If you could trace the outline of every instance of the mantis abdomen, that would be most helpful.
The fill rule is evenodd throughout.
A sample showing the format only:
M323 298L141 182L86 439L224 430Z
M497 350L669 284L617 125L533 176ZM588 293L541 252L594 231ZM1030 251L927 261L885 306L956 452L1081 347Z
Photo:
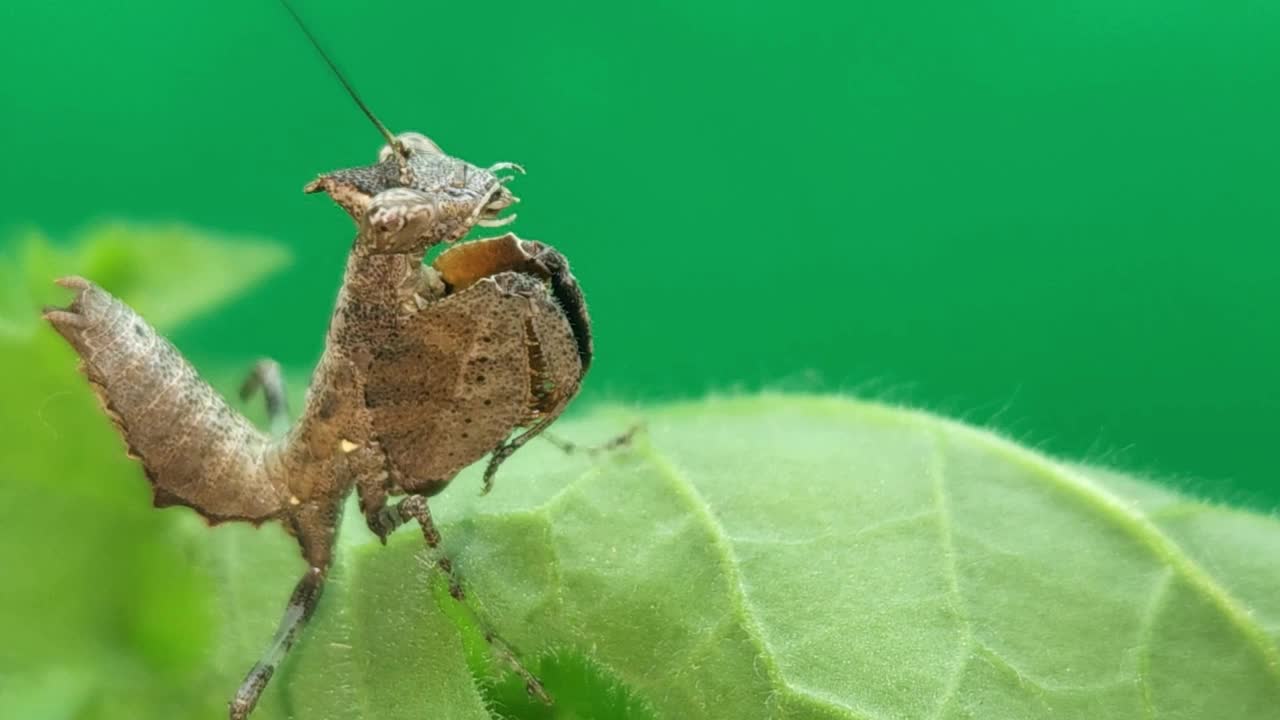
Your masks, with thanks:
M199 511L212 521L239 519L261 521L275 516L285 501L264 465L269 439L232 408L199 375L179 351L127 305L82 277L68 277L57 281L77 294L67 309L47 309L45 317L82 357L81 367L126 444L130 455L140 460L154 488L156 506L199 503Z

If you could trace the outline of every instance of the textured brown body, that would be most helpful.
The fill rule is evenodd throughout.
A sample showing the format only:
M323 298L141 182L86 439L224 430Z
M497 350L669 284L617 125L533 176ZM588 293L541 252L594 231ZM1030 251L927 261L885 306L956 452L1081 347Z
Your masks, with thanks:
M452 293L432 302L401 323L396 334L378 347L368 374L365 397L376 439L388 460L389 480L396 491L434 494L460 470L505 440L511 427L528 425L559 413L565 402L576 393L583 369L573 331L547 287L528 251L541 249L509 235L489 241L461 245L447 252L435 265ZM475 281L466 275L475 269L489 272Z
M352 487L359 487L362 508L372 515L384 505L388 494L436 494L460 471L503 444L513 430L553 419L576 393L591 345L581 345L552 289L550 273L534 255L557 257L547 247L508 235L455 246L429 268L413 255L352 253L323 356L313 378L303 416L282 441L272 441L217 395L172 345L126 305L83 278L67 278L63 284L78 291L70 307L46 315L82 356L83 371L154 487L157 506L186 504L212 521L283 519L312 562L326 561L337 511Z
M78 292L68 310L48 312L47 317L80 354L84 372L128 446L130 454L139 459L155 488L156 506L177 504L196 505L209 520L244 519L259 522L276 516L288 498L281 484L267 473L265 460L270 440L230 407L192 368L179 352L129 307L82 278L66 278L60 283Z
M168 342L125 305L81 277L59 281L77 293L69 308L48 310L45 316L82 356L84 371L154 488L156 505L185 504L212 521L280 519L299 542L310 569L298 585L276 639L232 703L231 718L244 718L316 603L330 563L339 514L346 497L355 489L369 527L382 538L410 515L421 523L429 544L439 540L423 498L441 491L460 470L492 452L485 488L498 464L557 417L577 392L592 355L590 325L581 293L562 255L547 246L508 235L455 245L426 267L422 260L430 246L458 241L475 224L501 224L496 215L515 201L496 172L511 165L481 169L446 155L419 134L400 135L402 154L385 148L377 165L327 174L307 188L327 191L359 226L322 355L311 382L301 417L281 439L267 437L221 399ZM389 508L389 495L411 495L411 499Z

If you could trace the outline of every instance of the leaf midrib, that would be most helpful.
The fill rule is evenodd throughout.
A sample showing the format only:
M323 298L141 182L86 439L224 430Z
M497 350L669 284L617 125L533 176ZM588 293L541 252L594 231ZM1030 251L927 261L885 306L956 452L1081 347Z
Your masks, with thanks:
M836 702L806 688L792 684L782 673L753 613L748 610L747 593L738 569L738 559L729 540L729 536L695 486L676 467L649 442L644 442L639 454L651 463L680 493L680 499L685 501L712 536L720 568L730 588L730 597L735 616L754 647L772 685L805 701L819 706L826 710L844 713L852 720L880 720L863 709L856 709L842 702Z
M954 612L961 626L962 636L953 661L954 666L943 687L942 694L928 720L937 720L943 717L958 690L974 649L975 635L972 622L960 586L946 475L944 440L943 434L935 430L930 433L932 452L930 470L933 497L945 562L945 573Z

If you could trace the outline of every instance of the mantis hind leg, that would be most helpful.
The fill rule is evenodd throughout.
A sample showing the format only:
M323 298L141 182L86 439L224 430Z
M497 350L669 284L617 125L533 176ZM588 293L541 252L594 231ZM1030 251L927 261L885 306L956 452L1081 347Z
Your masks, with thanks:
M246 676L229 705L229 720L244 720L252 712L276 669L297 640L318 604L324 585L327 568L311 566L294 588L278 628L268 648Z
M295 585L273 638L257 662L246 675L229 705L229 720L245 720L253 710L276 670L297 641L318 606L332 561L332 550L340 523L342 505L338 503L303 503L293 511L286 521L291 527L291 533L297 537L308 569Z

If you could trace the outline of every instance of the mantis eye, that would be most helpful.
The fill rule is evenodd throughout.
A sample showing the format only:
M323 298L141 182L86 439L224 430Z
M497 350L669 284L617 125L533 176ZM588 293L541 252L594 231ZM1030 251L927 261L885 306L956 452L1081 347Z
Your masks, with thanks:
M432 141L424 135L414 132L406 132L398 135L396 139L412 154L442 154L440 148ZM378 163L384 162L392 156L393 148L389 145L384 145L379 152Z

